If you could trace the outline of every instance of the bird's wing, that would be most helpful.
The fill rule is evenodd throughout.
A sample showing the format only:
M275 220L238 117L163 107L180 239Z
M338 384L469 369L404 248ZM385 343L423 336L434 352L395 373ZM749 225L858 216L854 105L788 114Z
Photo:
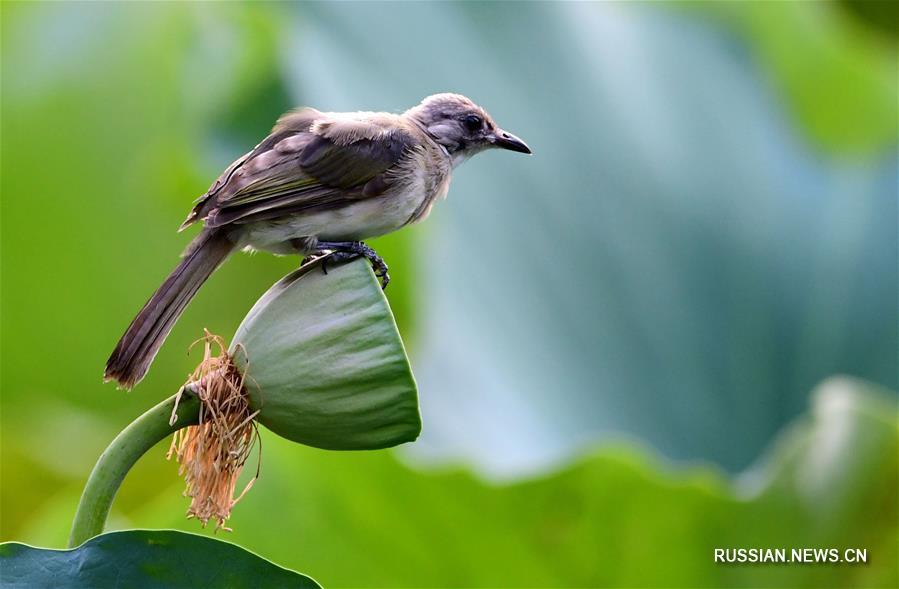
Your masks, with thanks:
M271 133L251 151L235 161L217 178L206 192L195 200L195 206L180 227L179 231L201 219L205 219L209 212L215 207L217 198L224 188L228 186L233 188L235 183L242 184L240 180L232 182L234 175L245 163L270 150L276 144L291 135L309 130L314 120L323 114L313 108L304 108L287 113L279 118Z
M230 223L241 223L314 209L337 208L361 198L367 198L383 192L390 183L389 171L415 143L407 128L398 122L395 116L369 113L348 115L330 114L307 109L282 116L271 134L251 152L233 164L216 182L195 208L188 222L205 217L207 226L218 226Z

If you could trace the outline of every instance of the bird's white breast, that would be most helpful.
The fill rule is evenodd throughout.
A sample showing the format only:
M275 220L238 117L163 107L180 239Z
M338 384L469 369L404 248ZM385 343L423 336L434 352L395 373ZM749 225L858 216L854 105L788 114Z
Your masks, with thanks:
M339 208L299 213L286 218L243 225L241 233L241 245L245 248L283 254L297 253L296 241L311 238L326 241L358 241L390 233L408 224L420 221L427 217L435 201L445 197L449 186L451 165L442 158L436 160L433 154L423 149L417 149L390 174L394 179L390 188L380 196L359 199Z

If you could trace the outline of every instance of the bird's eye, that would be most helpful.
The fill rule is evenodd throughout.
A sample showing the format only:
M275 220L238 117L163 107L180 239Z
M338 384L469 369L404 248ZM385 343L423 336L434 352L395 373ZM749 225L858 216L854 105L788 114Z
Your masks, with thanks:
M470 114L463 117L462 121L466 127L469 132L474 132L480 130L482 126L483 122L480 116L472 114Z

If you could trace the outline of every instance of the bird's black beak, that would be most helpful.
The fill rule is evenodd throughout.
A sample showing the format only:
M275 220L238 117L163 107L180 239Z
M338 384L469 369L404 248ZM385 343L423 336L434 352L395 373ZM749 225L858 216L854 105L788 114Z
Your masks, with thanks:
M526 143L516 136L501 129L497 129L494 135L494 139L493 144L497 147L508 150L527 154L531 154L532 152Z

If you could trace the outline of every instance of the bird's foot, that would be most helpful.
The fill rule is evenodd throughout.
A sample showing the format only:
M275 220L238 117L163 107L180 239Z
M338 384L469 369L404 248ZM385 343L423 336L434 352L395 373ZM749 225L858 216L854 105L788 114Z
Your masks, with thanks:
M364 243L359 241L354 241L350 242L319 242L318 247L322 250L327 250L332 252L323 262L322 267L324 272L327 273L326 266L328 262L333 261L337 262L346 261L360 257L367 259L371 264L375 274L381 282L382 288L385 290L390 281L388 270L388 266L375 250ZM319 252L315 252L308 257L316 256Z
M308 254L303 258L299 267L302 268L328 255L326 251L315 251Z

